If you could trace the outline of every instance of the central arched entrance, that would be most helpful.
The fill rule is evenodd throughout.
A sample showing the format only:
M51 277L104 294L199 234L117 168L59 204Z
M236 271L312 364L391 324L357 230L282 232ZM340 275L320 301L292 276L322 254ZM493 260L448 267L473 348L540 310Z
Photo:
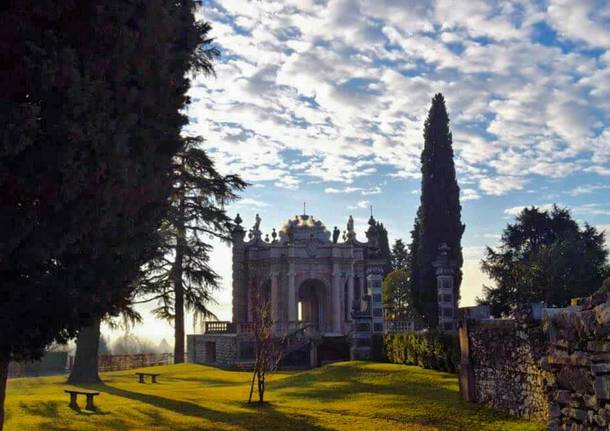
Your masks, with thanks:
M326 305L325 296L326 290L325 285L322 281L315 279L310 279L303 282L300 286L298 292L298 320L311 323L316 330L321 331L326 331Z

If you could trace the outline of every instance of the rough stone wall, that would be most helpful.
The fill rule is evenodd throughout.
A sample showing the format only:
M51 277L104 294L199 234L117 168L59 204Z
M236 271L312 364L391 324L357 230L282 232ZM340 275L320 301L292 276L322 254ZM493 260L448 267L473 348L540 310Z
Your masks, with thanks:
M514 415L529 418L546 420L549 412L547 382L553 377L551 372L541 369L540 362L545 353L545 338L540 324L528 318L516 320L468 320L469 354L473 380L471 387L472 393L470 398L474 401Z
M467 318L460 321L460 339L462 351L462 367L460 373L461 389L465 399L484 404L520 416L548 420L548 429L552 431L610 430L610 293L598 293L579 301L578 305L557 309L544 309L541 313L541 322L534 318L533 307L525 307L526 313L517 312L514 320L478 320Z
M231 334L225 334L221 335L187 335L187 362L203 364L216 365L226 368L234 368L237 362L237 355L238 337ZM215 361L209 361L210 354L207 350L209 341L215 343Z
M544 329L548 337L549 344L548 355L542 360L542 366L557 376L550 388L552 395L550 407L549 430L608 430L610 422L610 295L601 292L583 300L579 306L556 310L547 310L543 319Z

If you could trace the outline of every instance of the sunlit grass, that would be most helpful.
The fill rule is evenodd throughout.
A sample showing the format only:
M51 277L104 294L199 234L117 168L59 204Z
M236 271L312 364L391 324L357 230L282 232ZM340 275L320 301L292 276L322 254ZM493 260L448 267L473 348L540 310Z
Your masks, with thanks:
M250 373L225 371L214 368L189 364L148 368L161 374L158 384L139 384L133 370L103 374L104 384L88 387L101 393L96 399L98 412L76 411L68 408L68 395L62 391L68 387L63 377L28 378L8 380L6 431L31 431L182 430L339 430L360 431L369 430L494 430L544 430L544 424L515 419L462 401L459 396L456 375L397 365L361 362L344 362L305 372L281 373L271 376L268 388L269 404L261 407L247 405ZM83 408L85 403L83 398L79 403Z

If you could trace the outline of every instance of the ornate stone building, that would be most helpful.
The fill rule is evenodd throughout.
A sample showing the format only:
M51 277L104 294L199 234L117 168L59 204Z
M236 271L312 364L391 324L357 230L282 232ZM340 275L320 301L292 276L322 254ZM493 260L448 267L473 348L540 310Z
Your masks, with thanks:
M371 216L366 242L357 241L351 215L342 238L336 226L332 235L321 222L310 215L297 215L282 226L277 234L275 230L264 239L259 227L259 217L247 236L249 241L245 241L245 232L239 224L233 235L233 322L247 322L252 320L252 290L258 288L263 290L271 303L273 319L281 324L290 325L300 321L309 322L322 336L340 336L349 334L352 329L352 311L370 307L374 322L373 331L383 333L383 319L381 291L385 261L379 250L378 225Z
M278 333L286 333L306 325L311 339L351 336L350 357L365 358L370 354L371 338L374 333L382 334L384 330L382 302L382 286L384 274L388 267L387 232L371 215L365 241L361 242L356 237L353 219L349 217L345 231L341 233L336 226L331 233L322 222L310 215L302 214L289 219L279 230L263 236L258 214L253 227L246 233L238 214L233 235L233 322L209 322L204 336L189 336L189 354L194 362L218 362L218 351L219 343L235 354L235 362L247 362L241 351L250 349L246 345L249 322L253 319L253 294L258 291L270 302L272 315ZM315 346L312 342L308 361L313 365L317 362ZM231 341L226 336L231 334L236 341Z

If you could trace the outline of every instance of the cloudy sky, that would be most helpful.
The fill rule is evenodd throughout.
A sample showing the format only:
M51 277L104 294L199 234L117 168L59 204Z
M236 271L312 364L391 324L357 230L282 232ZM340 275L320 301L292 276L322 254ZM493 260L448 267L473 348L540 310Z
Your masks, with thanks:
M370 204L389 230L391 240L408 237L419 202L419 157L423 143L422 127L432 95L442 91L448 103L466 231L463 240L465 260L462 305L472 305L485 280L478 267L484 245L495 245L502 229L522 206L560 204L571 208L576 219L610 229L610 2L587 0L516 1L336 0L284 0L278 1L204 0L203 19L210 21L223 58L216 66L217 78L197 78L192 93L190 132L206 137L206 147L224 173L239 173L252 184L230 212L240 212L248 228L260 212L266 233L307 206L307 212L321 219L329 227L344 227L349 215L353 215L362 238ZM225 288L218 293L220 318L230 318L230 250L220 245L214 254L214 265L225 278Z

